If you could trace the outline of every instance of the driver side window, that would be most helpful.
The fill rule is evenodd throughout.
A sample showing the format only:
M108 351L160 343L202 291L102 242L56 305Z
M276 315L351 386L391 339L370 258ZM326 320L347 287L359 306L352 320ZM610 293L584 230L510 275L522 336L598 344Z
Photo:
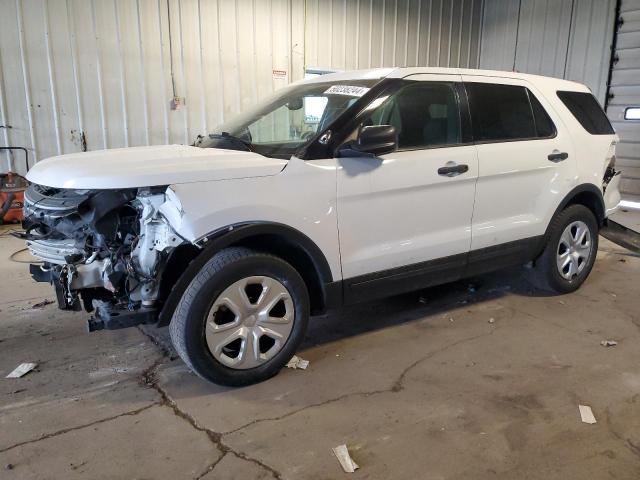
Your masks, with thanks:
M450 145L462 144L460 111L458 105L457 96L454 85L449 83L427 82L416 82L402 88L373 111L368 120L364 122L364 126L377 125L391 125L395 127L398 134L398 150L422 149Z

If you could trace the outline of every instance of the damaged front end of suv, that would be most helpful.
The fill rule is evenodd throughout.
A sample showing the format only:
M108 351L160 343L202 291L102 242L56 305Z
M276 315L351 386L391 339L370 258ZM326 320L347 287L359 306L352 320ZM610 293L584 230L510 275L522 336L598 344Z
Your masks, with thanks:
M161 279L171 253L182 244L195 248L176 233L166 220L161 211L164 205L170 203L172 191L166 186L112 190L86 190L55 188L32 184L25 194L24 238L31 253L43 262L30 265L30 271L35 280L51 283L55 288L59 308L67 310L79 310L83 307L94 315L89 321L89 330L114 329L155 322L165 296Z

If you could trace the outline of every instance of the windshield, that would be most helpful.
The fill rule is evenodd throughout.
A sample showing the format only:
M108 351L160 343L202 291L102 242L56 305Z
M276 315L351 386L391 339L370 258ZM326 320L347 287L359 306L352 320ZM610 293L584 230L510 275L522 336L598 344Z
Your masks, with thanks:
M319 133L326 129L334 120L348 109L375 84L380 80L351 80L304 83L293 85L278 91L268 99L215 129L213 133L199 140L195 145L204 148L222 148L248 150L270 157L288 159L301 147L307 144Z

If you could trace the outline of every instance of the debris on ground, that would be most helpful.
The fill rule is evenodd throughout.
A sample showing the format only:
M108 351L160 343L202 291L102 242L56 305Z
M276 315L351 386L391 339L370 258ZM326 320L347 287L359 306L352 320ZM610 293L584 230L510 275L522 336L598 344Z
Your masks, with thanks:
M289 361L286 365L287 368L298 369L303 369L303 370L307 368L309 364L309 361L301 358L295 355L289 360Z
M616 346L618 343L617 341L613 340L604 340L600 342L600 345L606 347Z
M626 259L625 258L621 258L620 257L619 262L626 263Z
M37 363L22 363L6 376L6 378L19 378L25 375L37 367Z
M613 298L617 298L617 295L615 293L609 292L609 293Z
M565 305L565 302L561 300L558 302L558 303L562 305Z
M495 323L495 317L494 319L493 317L489 319L488 322L488 323L493 324Z
M580 405L579 404L579 409L581 417L581 419L583 423L591 424L595 424L596 420L594 415L590 406Z
M40 302L33 305L32 306L31 308L34 309L38 309L42 308L46 306L54 303L54 301L49 299L44 299L44 300Z
M14 467L13 464L9 463L5 465L5 469L8 470L13 470Z
M353 460L350 456L346 445L343 444L336 447L332 448L333 452L337 458L341 465L343 469L346 473L354 473L359 467Z

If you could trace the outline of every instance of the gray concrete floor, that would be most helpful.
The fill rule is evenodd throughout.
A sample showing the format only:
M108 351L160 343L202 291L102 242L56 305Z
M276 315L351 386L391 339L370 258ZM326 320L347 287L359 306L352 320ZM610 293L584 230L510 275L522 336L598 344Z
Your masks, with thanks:
M25 265L7 260L22 242L2 236L0 248L0 479L116 478L161 479L201 478L209 479L334 479L338 478L383 479L575 479L594 478L639 479L640 473L640 259L603 239L594 272L580 291L566 296L546 296L530 289L519 268L499 273L464 282L349 308L314 320L300 355L311 362L307 371L286 369L266 383L240 389L227 389L205 383L191 374L166 345L166 331L150 328L85 334L85 313L57 312L55 305L33 306L54 296L48 286L31 282ZM343 473L330 448L346 442L360 469L352 475ZM39 368L20 379L4 378L19 362L37 361ZM580 421L578 404L590 405L598 422L591 426ZM601 347L604 338L619 341L616 347ZM23 253L14 259L28 260Z

